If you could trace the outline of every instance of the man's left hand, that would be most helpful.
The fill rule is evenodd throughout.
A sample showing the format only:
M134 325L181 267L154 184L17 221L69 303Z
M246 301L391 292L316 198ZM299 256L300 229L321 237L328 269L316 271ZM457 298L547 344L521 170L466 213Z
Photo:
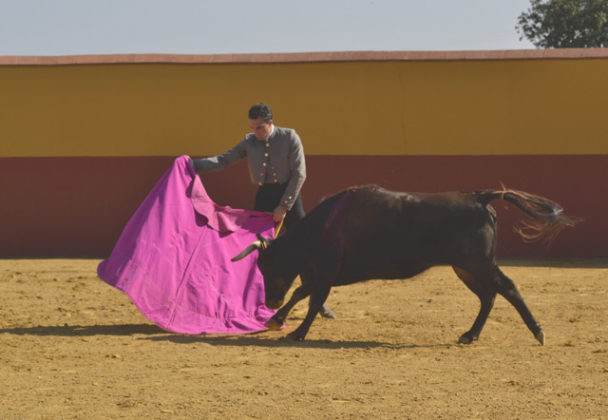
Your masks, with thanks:
M284 219L287 212L286 208L280 205L274 209L273 214L273 221L277 224L279 223Z

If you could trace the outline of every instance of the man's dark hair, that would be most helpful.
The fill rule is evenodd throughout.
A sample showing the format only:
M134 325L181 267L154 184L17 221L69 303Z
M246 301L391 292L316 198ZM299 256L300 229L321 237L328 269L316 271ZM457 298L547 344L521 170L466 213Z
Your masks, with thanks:
M249 119L254 120L260 118L267 122L273 119L272 111L268 105L263 103L259 103L252 106L249 110Z

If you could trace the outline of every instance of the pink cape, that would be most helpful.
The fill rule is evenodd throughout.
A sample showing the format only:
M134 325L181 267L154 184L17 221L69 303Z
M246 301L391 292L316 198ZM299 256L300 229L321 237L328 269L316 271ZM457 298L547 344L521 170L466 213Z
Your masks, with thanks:
M124 229L109 258L98 264L98 275L103 281L127 294L144 316L165 330L191 334L216 333L247 333L266 329L265 324L274 313L264 305L264 287L263 278L256 265L257 253L253 253L234 264L230 259L256 240L256 232L271 237L275 231L271 214L218 206L208 196L200 179L195 172L188 156L180 156L164 175L137 210Z

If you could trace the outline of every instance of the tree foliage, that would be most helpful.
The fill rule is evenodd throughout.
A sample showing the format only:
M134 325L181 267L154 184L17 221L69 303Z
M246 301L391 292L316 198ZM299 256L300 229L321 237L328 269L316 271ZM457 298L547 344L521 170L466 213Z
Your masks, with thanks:
M526 38L538 48L573 48L604 47L608 46L608 0L531 0L531 7L519 15L516 28L520 36L520 40Z

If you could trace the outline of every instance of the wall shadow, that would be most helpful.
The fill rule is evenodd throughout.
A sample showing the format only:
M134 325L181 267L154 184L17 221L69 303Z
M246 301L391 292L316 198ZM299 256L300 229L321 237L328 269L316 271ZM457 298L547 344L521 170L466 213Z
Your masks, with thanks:
M62 326L46 326L24 327L8 328L0 329L0 334L4 333L16 335L58 336L71 337L105 335L126 336L136 334L172 334L152 324L133 324L111 325L69 325L65 324Z
M608 268L608 258L596 258L578 259L574 258L552 259L498 259L496 263L500 266L540 267L565 268L601 269Z

